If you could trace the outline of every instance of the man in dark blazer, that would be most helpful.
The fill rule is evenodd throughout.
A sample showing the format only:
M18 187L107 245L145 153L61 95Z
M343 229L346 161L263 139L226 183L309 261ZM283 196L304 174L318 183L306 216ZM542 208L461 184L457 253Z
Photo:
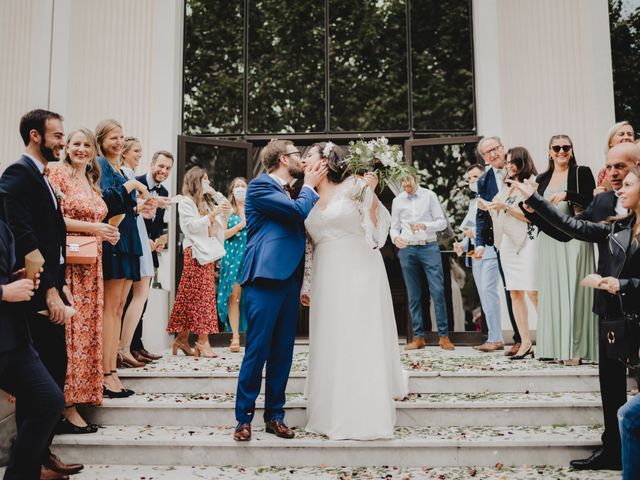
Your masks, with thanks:
M49 162L58 160L65 143L62 117L57 113L38 109L26 113L20 120L20 133L26 148L19 160L9 165L0 178L0 218L5 221L12 233L15 241L16 268L24 267L26 254L38 249L45 261L40 278L40 286L26 306L26 313L34 347L53 379L62 391L65 385L67 362L65 332L65 303L72 304L73 300L65 281L65 259L66 227L56 193L47 179ZM43 460L43 464L64 476L79 471L83 465L65 465L53 454ZM49 317L36 312L48 309Z
M484 137L478 144L477 150L487 167L485 172L478 180L478 197L487 202L491 202L500 189L506 176L505 165L505 152L499 137ZM499 255L494 245L492 220L488 212L478 208L476 216L475 258L480 259L486 256L496 256L498 260L498 269L503 283L506 303L511 325L514 333L513 337L514 345L504 355L513 356L519 351L521 339L513 312L511 298L506 286L505 279Z
M4 479L39 479L41 475L41 464L55 426L64 407L64 395L39 358L31 343L25 313L21 303L30 301L34 293L34 280L23 278L24 270L15 275L15 254L13 237L7 225L0 220L0 387L17 398L16 415L17 434L12 449L9 463L6 469Z
M165 201L159 200L159 205L154 214L151 218L145 218L145 224L149 240L153 242L151 246L154 267L159 268L158 256L157 252L162 250L164 246L156 242L163 232L164 228L164 215L166 203L168 202L169 192L162 184L168 177L172 169L174 162L174 157L169 151L161 150L154 153L150 165L150 169L148 173L136 177L136 179L142 183L152 192ZM143 321L144 315L146 311L147 302L145 302L142 314L133 337L131 345L131 353L137 361L156 360L163 356L154 354L147 351L142 341Z
M602 446L595 450L589 458L571 461L571 466L576 469L584 470L609 469L621 470L621 451L619 427L617 416L617 411L627 400L626 366L617 360L607 358L605 339L599 338L599 377L605 427L602 437ZM597 194L587 208L574 218L600 223L610 217L628 213L621 206L616 193L622 186L622 182L631 167L640 161L640 147L630 143L622 143L611 148L606 154L606 165L607 177L612 186L613 190ZM573 238L551 226L538 215L523 209L526 216L543 232L559 241L567 242ZM607 266L611 260L607 240L598 244L598 273L608 271ZM595 290L594 295L593 311L602 322L607 294L605 290Z

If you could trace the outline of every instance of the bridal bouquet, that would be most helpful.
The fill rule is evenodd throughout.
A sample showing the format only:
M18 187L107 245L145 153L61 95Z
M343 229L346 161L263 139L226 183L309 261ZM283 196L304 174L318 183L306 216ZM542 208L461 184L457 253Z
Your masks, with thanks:
M350 142L345 160L347 167L346 174L352 175L361 176L368 172L375 172L378 176L381 191L387 184L392 183L399 184L404 177L416 174L416 169L403 161L403 153L400 145L389 145L388 139L384 137L380 137L366 142L362 139ZM360 200L363 198L364 188L358 195Z

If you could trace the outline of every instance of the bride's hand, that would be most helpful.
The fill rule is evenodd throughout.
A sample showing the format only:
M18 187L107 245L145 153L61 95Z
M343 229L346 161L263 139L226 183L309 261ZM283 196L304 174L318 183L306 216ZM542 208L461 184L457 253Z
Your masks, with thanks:
M304 306L310 306L310 298L309 294L305 293L301 293L300 298L301 304Z
M375 192L375 190L379 182L378 175L374 172L367 172L364 176L363 180L368 186L371 190L373 192Z

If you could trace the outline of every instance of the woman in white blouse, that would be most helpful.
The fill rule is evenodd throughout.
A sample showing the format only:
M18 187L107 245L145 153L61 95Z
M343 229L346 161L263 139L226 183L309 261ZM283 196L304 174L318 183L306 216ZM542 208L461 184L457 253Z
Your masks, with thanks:
M214 262L224 256L224 227L217 217L220 215L229 216L231 209L227 201L214 207L213 196L216 192L210 186L207 173L199 167L194 167L185 173L182 190L182 196L178 205L181 229L184 235L183 245L184 255L184 265L176 297L167 328L167 332L178 333L173 345L173 354L176 355L178 350L182 350L185 355L194 355L212 358L218 356L211 348L208 338L209 334L218 332L218 320L217 316L214 280ZM190 331L198 335L193 352L188 342L188 336Z

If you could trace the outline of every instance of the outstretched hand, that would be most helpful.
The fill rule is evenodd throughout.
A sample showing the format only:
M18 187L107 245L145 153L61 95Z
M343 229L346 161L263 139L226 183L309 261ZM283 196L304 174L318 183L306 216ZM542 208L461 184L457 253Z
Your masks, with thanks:
M536 191L535 184L535 182L531 182L529 179L525 179L524 182L519 182L512 179L508 179L504 181L510 185L510 186L514 187L522 194L524 201L528 200Z

